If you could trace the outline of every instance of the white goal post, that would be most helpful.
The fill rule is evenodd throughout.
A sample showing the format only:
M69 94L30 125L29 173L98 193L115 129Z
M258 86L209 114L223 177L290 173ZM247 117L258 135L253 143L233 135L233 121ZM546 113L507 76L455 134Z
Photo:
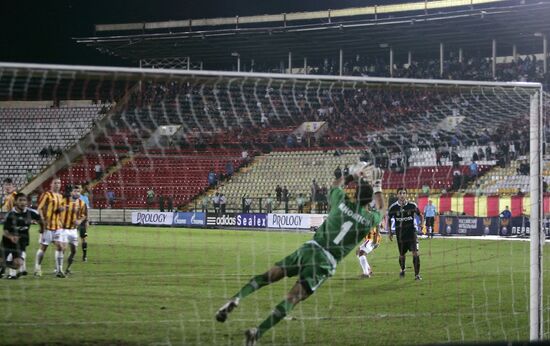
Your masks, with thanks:
M128 77L135 81L143 79L152 80L176 77L190 77L252 79L278 79L290 81L318 81L351 83L373 83L387 85L413 85L433 87L444 86L448 87L521 89L526 90L530 97L530 198L531 204L530 247L530 337L532 341L543 340L543 273L542 269L543 257L544 231L543 194L543 152L544 136L543 89L541 83L513 82L494 82L418 79L330 76L254 73L215 71L175 70L110 67L58 65L24 64L0 62L0 77L12 76L38 75L42 73L49 78L55 78L56 74L93 75L110 75L119 78Z

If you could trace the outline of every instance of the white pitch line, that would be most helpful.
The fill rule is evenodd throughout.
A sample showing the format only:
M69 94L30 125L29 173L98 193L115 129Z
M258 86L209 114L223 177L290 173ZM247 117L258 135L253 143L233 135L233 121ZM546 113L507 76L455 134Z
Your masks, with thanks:
M83 326L100 325L130 325L153 324L172 324L191 323L210 323L214 321L214 314L211 319L176 319L166 320L112 321L82 321L60 322L43 322L39 323L27 322L16 322L0 323L0 327L35 327L83 325ZM404 313L400 314L388 313L383 313L359 315L335 316L300 317L290 316L284 319L291 320L301 320L305 321L328 320L375 320L387 318L402 318L425 317L443 317L452 318L456 317L456 313L427 313ZM257 319L233 319L230 321L239 322L257 322ZM529 312L513 312L506 316L527 314ZM499 317L503 315L500 313L489 313L484 315ZM474 313L461 313L462 316L477 315Z

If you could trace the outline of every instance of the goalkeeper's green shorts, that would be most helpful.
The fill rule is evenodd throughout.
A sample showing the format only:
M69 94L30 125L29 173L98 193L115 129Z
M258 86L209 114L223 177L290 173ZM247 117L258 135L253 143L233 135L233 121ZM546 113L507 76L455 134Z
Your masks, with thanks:
M308 241L294 252L275 264L277 266L282 268L288 277L298 276L301 283L311 294L329 278L334 274L336 267L336 262L333 256L314 241Z

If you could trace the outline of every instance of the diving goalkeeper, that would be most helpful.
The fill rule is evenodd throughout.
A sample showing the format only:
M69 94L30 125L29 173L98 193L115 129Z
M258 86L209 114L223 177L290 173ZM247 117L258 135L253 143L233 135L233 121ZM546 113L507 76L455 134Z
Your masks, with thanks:
M266 332L280 321L293 309L296 304L312 295L327 279L334 275L337 263L343 259L368 234L372 227L379 224L384 214L384 202L381 189L382 171L361 161L350 168L350 175L345 177L337 173L329 194L329 201L331 208L327 218L315 234L312 240L305 243L293 253L276 263L273 267L263 274L255 276L237 293L216 312L216 319L220 322L224 322L227 318L229 313L237 307L241 299L246 297L255 291L285 277L298 277L297 281L288 293L286 298L277 305L270 316L255 328L248 329L245 333L247 345L254 345ZM354 182L356 186L354 198L348 198L344 192L343 187ZM374 198L374 207L369 206Z

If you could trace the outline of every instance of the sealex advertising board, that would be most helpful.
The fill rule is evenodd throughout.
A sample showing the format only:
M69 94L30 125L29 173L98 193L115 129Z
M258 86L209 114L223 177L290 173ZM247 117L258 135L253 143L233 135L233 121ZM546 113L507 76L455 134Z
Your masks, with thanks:
M267 228L267 214L253 213L229 213L218 215L212 213L208 213L206 217L206 225L209 226L235 227L254 228Z

